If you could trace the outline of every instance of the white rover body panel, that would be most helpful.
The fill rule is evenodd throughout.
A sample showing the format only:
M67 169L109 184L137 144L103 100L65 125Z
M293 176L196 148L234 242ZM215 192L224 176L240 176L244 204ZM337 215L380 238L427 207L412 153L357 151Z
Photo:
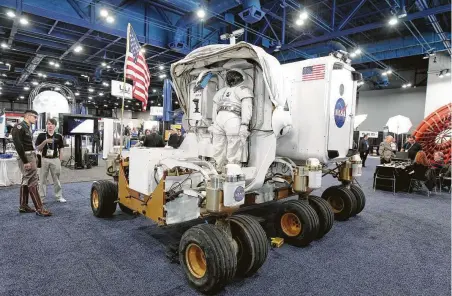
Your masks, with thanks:
M352 145L353 139L353 122L355 113L357 81L353 81L353 74L354 68L333 56L329 56L282 65L285 79L285 91L292 120L293 127L288 134L278 139L277 155L291 158L294 162L305 161L310 158L317 158L323 163L343 161Z

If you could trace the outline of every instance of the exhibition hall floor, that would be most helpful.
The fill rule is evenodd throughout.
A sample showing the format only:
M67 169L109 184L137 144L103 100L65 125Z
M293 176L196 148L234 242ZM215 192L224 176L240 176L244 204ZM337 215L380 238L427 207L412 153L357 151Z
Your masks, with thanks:
M312 243L308 248L298 248L287 245L269 252L268 260L255 276L245 279L238 279L227 286L221 295L411 295L450 295L450 194L433 194L429 199L426 195L400 193L394 196L389 192L378 191L374 193L371 188L374 169L378 159L371 158L359 181L367 197L366 207L362 213L346 222L335 222L332 230L323 239ZM91 213L89 198L91 182L63 184L64 197L69 201L65 204L53 202L49 193L47 205L56 216L48 218L37 217L33 214L19 214L17 209L19 191L17 187L0 189L0 267L0 295L197 295L196 291L189 287L179 264L171 264L165 253L169 239L176 237L180 229L176 228L166 231L142 217L133 218L118 211L112 219L97 219ZM334 183L332 179L324 179L322 190Z

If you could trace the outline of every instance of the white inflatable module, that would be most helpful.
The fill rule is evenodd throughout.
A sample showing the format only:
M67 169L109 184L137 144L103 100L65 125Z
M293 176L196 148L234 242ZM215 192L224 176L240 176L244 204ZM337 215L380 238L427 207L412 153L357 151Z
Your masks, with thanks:
M354 81L352 73L354 69L349 65L333 56L329 56L282 65L285 82L284 86L292 121L293 128L286 135L278 138L277 155L291 158L295 161L305 161L310 158L317 158L323 163L345 160L347 154L353 143L353 125L356 101L357 81Z

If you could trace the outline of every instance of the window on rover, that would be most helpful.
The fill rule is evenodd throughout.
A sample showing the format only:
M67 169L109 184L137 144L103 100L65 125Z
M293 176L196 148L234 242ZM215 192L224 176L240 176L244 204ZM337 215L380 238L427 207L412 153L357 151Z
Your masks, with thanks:
M344 65L341 63L337 63L339 62L335 63L334 62L333 69L334 70L339 70L343 69Z

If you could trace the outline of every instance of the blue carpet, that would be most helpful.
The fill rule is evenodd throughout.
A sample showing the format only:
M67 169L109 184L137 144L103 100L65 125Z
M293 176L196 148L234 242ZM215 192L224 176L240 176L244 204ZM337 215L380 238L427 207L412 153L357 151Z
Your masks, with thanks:
M429 198L425 195L400 193L394 196L390 192L378 191L373 193L371 180L377 159L368 159L368 166L359 180L367 197L367 206L360 215L345 222L335 222L332 230L322 240L312 243L309 247L301 249L287 245L271 251L267 261L257 274L247 279L236 280L225 288L220 295L443 295L450 295L450 233L450 195L445 193L433 195ZM127 216L118 210L113 219L97 219L92 215L89 202L90 183L63 184L64 196L68 201L65 205L53 202L53 190L49 190L47 206L56 214L50 218L41 218L31 214L18 214L18 188L0 188L0 295L179 295L197 295L196 291L189 287L178 264L170 264L165 254L171 232L157 227L150 221L141 217L135 218ZM334 183L333 178L325 178L322 190Z

